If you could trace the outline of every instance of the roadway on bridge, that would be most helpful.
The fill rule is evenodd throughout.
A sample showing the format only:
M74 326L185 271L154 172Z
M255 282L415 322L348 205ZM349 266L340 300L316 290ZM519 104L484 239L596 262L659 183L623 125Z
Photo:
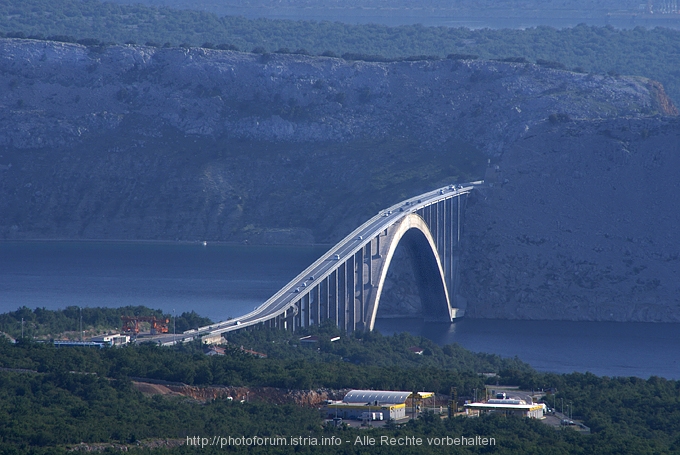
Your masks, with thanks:
M222 333L240 329L263 322L283 313L305 294L306 289L314 285L316 281L324 279L336 269L337 263L344 261L359 250L380 232L399 221L409 214L441 200L468 193L475 187L484 183L480 181L457 185L451 185L408 199L380 212L359 227L332 248L264 303L248 314L229 320L185 332L181 335L177 334L177 339L185 339L212 334Z

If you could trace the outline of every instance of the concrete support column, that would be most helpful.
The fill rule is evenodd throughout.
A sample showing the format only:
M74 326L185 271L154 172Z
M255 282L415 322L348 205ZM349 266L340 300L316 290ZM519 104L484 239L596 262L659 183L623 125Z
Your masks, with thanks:
M356 269L355 280L355 327L361 326L363 321L364 303L364 291L365 283L364 279L365 275L364 249L362 248L356 253L355 258Z
M347 263L343 261L338 270L338 285L337 289L338 305L338 326L341 330L346 332L348 330L347 319Z
M356 327L355 322L356 306L355 304L356 300L355 296L356 294L355 290L356 266L355 256L353 254L346 262L346 285L344 290L346 298L345 318L346 322L346 330L350 332L354 331Z
M330 277L324 278L319 285L319 324L325 320L330 318L329 293L329 285Z
M366 245L365 250L364 261L366 264L365 268L366 274L363 281L366 289L370 288L373 284L372 267L373 254L372 250L373 246L373 242L370 242Z
M339 309L338 286L338 272L336 269L329 277L328 285L329 303L329 319L331 319L336 326L339 326L339 318L338 313Z
M320 311L319 290L320 286L316 284L312 289L309 294L309 306L310 314L309 325L316 325L320 324L320 317L321 309Z
M457 198L451 198L447 200L448 206L446 224L447 224L446 235L447 239L446 241L447 247L444 253L443 263L445 267L445 275L447 288L451 297L451 292L453 264L453 260L455 241L454 243L455 236L454 231L452 228L455 224L455 207Z
M457 234L457 244L460 243L461 231L461 197L465 197L466 199L464 200L467 200L467 196L459 196L457 199L457 214L458 212L456 228Z
M288 309L282 316L282 324L281 328L285 330L291 330L292 320L292 313L290 309Z
M301 301L299 300L294 304L293 309L294 313L293 314L293 322L291 330L294 331L300 328L301 326L301 318L302 314L301 307Z
M301 297L300 302L300 327L308 327L310 324L311 311L310 310L310 294L308 293Z

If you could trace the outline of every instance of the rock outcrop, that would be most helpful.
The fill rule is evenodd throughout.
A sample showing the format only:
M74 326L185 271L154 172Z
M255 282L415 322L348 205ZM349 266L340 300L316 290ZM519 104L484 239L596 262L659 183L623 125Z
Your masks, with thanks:
M335 390L325 389L309 390L285 389L270 387L247 387L225 386L191 386L183 384L159 384L141 381L134 381L133 387L146 395L171 395L188 397L197 401L204 402L221 399L244 401L264 402L274 404L293 404L306 407L317 407L321 405L327 400L340 400L348 390Z

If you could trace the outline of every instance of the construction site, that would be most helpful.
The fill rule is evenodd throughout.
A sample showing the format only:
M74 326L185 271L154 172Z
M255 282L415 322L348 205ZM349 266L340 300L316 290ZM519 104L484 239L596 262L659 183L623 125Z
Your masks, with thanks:
M164 334L169 332L169 319L160 319L154 316L120 316L123 323L122 332L128 334L132 334L135 336L146 335L144 334L153 335Z

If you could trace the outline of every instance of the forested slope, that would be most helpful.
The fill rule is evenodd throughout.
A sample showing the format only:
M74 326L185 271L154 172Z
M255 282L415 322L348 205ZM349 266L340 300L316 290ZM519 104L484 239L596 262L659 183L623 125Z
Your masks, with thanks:
M272 346L269 359L260 359L243 353L239 348L228 349L225 356L207 357L194 344L173 348L143 346L106 349L62 348L25 341L14 345L0 339L0 449L7 454L57 454L91 447L113 451L137 449L141 453L224 453L225 449L233 453L366 453L366 448L354 443L357 436L423 437L423 445L409 448L409 453L450 453L451 448L428 444L425 438L460 437L495 437L495 447L466 447L470 453L534 453L671 454L679 449L680 389L678 382L655 378L601 378L588 374L555 375L538 373L509 359L490 366L493 356L474 355L452 345L440 350L429 346L426 355L416 356L406 350L410 342L424 343L407 335L384 338L373 335L320 345L320 351L297 347L291 334L262 331L242 335L236 341L261 347ZM564 402L573 406L574 418L582 419L593 431L587 436L568 429L558 430L533 419L498 417L440 419L424 413L422 417L399 428L391 425L383 429L353 429L324 426L317 410L286 404L275 405L254 399L246 403L220 398L204 403L181 397L145 396L134 388L128 376L230 386L261 384L278 385L281 380L291 379L283 388L335 387L338 380L347 384L342 386L447 391L456 386L460 397L471 397L474 388L483 388L483 377L475 373L480 366L500 372L492 381L532 389L555 387L558 395L547 397L548 404ZM187 444L187 438L274 436L289 438L300 437L340 437L342 442L330 447L288 447L208 446L200 449ZM381 365L369 358L353 358L351 352L379 352ZM394 447L377 444L370 451L393 453ZM352 362L343 362L338 354L350 356ZM477 365L466 364L476 358ZM24 369L10 372L6 368Z

